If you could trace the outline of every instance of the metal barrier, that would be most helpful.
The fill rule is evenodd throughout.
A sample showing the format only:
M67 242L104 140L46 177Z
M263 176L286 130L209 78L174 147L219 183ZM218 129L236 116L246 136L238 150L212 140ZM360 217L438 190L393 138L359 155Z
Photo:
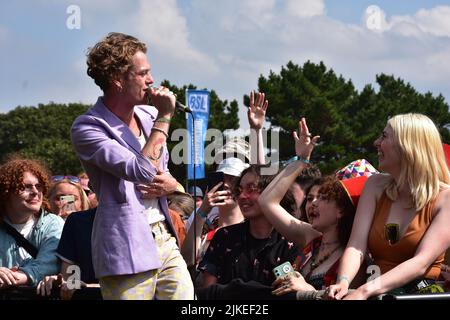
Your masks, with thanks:
M53 288L49 296L45 297L38 295L36 291L36 287L28 286L12 286L0 290L0 300L61 300L59 292L59 287ZM72 297L72 300L102 300L100 288L87 287L75 291Z
M390 294L385 294L381 295L371 298L371 300L450 300L450 293L429 293L427 294L396 295ZM297 300L321 300L324 294L325 294L325 290L320 290L316 291L298 291L296 295ZM351 292L355 290L348 290Z
M386 294L379 297L379 300L450 300L450 293L430 293L429 294L425 294L403 295L398 295Z

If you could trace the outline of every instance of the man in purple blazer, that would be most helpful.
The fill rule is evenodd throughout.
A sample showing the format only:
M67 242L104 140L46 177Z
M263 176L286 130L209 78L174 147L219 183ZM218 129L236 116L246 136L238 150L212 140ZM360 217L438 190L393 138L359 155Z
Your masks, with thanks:
M104 94L91 109L76 119L71 130L72 142L98 198L98 206L92 234L92 256L95 273L100 282L103 298L108 299L192 299L194 295L193 286L186 265L178 249L176 235L168 211L166 195L174 191L177 183L167 170L168 154L166 143L171 118L175 109L175 95L165 87L148 89L153 82L146 53L146 45L134 37L119 33L111 33L89 50L87 57L88 74L102 90ZM154 107L145 105L150 95Z

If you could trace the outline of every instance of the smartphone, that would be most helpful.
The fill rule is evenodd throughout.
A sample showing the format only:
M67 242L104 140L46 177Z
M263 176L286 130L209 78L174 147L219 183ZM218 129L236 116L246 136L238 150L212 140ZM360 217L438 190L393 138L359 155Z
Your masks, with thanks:
M66 195L64 196L60 196L60 201L63 202L67 203L71 202L75 202L75 196L73 195Z
M208 190L210 190L219 183L222 182L223 184L224 180L224 173L222 172L211 172L207 174L207 180ZM217 191L221 191L224 190L224 185L222 184Z
M67 195L65 196L60 196L60 201L65 204L64 207L64 211L68 212L72 212L75 211L75 196L71 195Z
M276 278L283 277L289 274L295 274L294 268L293 267L289 261L288 261L278 266L273 269L273 272Z

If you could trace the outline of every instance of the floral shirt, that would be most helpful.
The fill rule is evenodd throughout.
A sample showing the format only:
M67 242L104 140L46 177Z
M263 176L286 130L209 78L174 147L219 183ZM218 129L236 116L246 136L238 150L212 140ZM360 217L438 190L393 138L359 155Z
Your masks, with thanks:
M199 265L199 271L206 272L216 277L219 284L227 284L233 279L240 278L245 282L253 280L265 285L270 286L275 279L272 269L287 261L292 262L298 254L298 247L283 237L275 229L267 239L256 239L250 234L248 221L241 223L221 228L217 231L212 240L204 257Z

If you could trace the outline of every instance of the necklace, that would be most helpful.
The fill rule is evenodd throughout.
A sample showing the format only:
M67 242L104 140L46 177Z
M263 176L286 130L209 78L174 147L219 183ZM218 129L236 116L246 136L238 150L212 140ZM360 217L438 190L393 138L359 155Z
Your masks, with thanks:
M336 241L322 242L320 246L321 248L324 247L328 247L332 245L340 243L339 242L339 240L334 240Z
M316 255L313 255L311 258L311 267L309 272L308 273L307 278L309 278L313 271L314 270L324 262L335 252L342 246L339 245L334 248L334 249L330 251L325 255L318 261L316 263Z

